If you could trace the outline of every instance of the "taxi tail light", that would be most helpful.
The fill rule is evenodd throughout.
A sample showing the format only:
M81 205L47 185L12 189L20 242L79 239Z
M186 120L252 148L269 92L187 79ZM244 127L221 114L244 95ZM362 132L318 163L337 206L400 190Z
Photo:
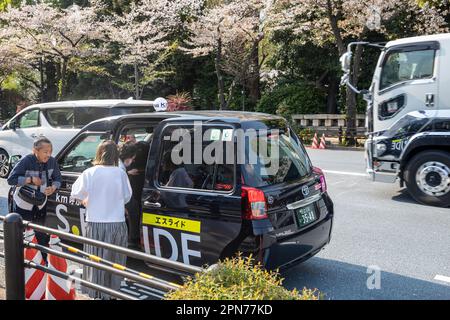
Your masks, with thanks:
M320 186L321 190L323 193L327 191L327 186L325 176L323 172L320 168L316 167L313 167L313 172L319 176Z
M249 220L257 220L264 219L268 218L267 211L267 204L264 193L263 191L252 187L242 186L242 191L243 213L243 218Z

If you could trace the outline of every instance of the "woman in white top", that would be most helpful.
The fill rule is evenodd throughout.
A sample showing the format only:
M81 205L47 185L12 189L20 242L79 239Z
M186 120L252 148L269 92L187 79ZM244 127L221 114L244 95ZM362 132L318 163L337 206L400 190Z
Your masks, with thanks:
M85 170L72 186L71 197L79 199L86 208L86 235L90 238L120 246L127 247L128 233L125 216L125 204L131 199L132 190L126 173L118 167L119 154L117 146L114 141L106 141L98 146L94 163L94 167ZM89 281L119 291L122 278L107 272L87 267L83 267L83 278ZM95 247L90 245L85 245L84 249L87 253L95 255L112 262L122 265L126 265L126 256L113 251ZM110 299L109 295L84 287L84 292L93 298Z

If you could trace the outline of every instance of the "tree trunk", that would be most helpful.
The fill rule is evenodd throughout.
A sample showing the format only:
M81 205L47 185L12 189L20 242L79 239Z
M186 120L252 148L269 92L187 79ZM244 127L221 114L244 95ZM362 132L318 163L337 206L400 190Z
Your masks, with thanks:
M346 113L347 122L346 143L349 145L355 145L356 123L356 95L352 90L347 87L346 92L346 104L347 108ZM334 14L333 9L333 4L331 0L327 0L327 8L328 18L335 40L338 50L340 56L346 52L346 50L342 36L338 24L338 17ZM351 84L356 85L355 82ZM352 75L349 76L352 77Z
M51 102L56 101L57 97L57 87L56 82L57 84L56 69L55 64L53 60L46 60L45 63L45 82L43 98L43 102Z
M260 74L259 57L258 53L259 41L253 45L256 47L252 51L250 59L251 59L251 72L250 77L248 82L249 84L249 98L252 104L256 105L256 104L259 100L261 98L260 85Z
M44 71L43 58L41 55L39 62L40 81L40 101L41 103L45 102L44 99L45 99L44 94L45 89L44 78Z
M134 69L135 87L135 100L140 99L139 81L139 72L137 64L138 63L134 63Z
M237 82L237 81L236 77L231 84L228 91L228 96L227 98L225 110L228 110L229 106L233 96L235 86Z
M221 67L222 51L222 41L220 37L218 40L218 47L216 56L215 61L215 66L218 83L219 99L220 105L219 110L225 110L227 109L227 105L225 100L224 87L224 82L222 74L220 67Z
M329 83L327 95L327 110L326 108L327 113L332 114L337 114L337 99L339 91L339 85L340 83L338 79L333 75L329 77Z
M333 5L331 0L327 0L327 11L328 17L335 39L339 54L340 55L344 54L346 50L338 24L338 19L333 13Z
M356 96L354 92L348 87L347 86L346 93L346 103L347 107L346 114L346 144L350 146L354 146L356 142L355 138L356 132Z
M347 103L347 121L348 143L350 145L356 145L356 136L357 130L356 125L357 103L356 94L351 90L347 90L347 99L349 99ZM352 71L350 77L351 82L356 88L358 85L360 66L362 61L363 46L359 44L356 48L354 57L353 62L353 66ZM363 38L367 31L366 27L362 33L359 40ZM351 91L350 94L349 96L349 91Z
M60 76L59 85L58 99L59 101L65 98L67 90L67 78L66 80L67 74L67 68L68 62L67 58L63 57L61 63L62 63L61 68Z

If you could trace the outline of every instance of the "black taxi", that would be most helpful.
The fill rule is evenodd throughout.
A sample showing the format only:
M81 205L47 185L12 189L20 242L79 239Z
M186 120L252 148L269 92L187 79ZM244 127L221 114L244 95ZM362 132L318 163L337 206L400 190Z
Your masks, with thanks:
M259 113L237 112L198 111L192 112L133 114L100 119L85 126L56 156L63 178L62 186L48 201L47 226L80 235L84 234L86 209L70 196L72 184L83 171L92 166L97 146L104 140L114 139L119 145L129 138L146 147L141 156L144 160L141 170L141 183L134 192L139 199L141 208L136 237L140 238L140 249L150 254L197 266L211 265L222 259L240 252L246 255L251 254L269 269L288 266L306 260L320 251L330 240L333 221L333 204L328 194L324 174L320 169L313 166L302 144L285 119L277 116Z

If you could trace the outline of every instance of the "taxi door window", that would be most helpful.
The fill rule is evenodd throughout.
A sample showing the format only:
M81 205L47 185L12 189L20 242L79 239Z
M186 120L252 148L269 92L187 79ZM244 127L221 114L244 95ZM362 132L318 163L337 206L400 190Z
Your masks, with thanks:
M92 162L95 157L97 146L101 143L107 139L106 135L98 134L91 134L83 137L60 161L60 165L61 171L76 172L80 173L89 168L93 166Z
M160 162L158 172L158 182L160 187L194 189L227 192L233 190L235 182L235 168L234 161L231 163L227 163L227 151L234 147L234 143L232 139L225 138L233 129L229 127L208 125L195 128L192 126L169 126L164 129L162 146L160 155ZM196 131L201 129L201 136L207 139L202 139L196 149L194 137L196 136ZM181 130L183 138L177 140L170 139L176 130ZM190 142L182 145L181 142L185 136Z

